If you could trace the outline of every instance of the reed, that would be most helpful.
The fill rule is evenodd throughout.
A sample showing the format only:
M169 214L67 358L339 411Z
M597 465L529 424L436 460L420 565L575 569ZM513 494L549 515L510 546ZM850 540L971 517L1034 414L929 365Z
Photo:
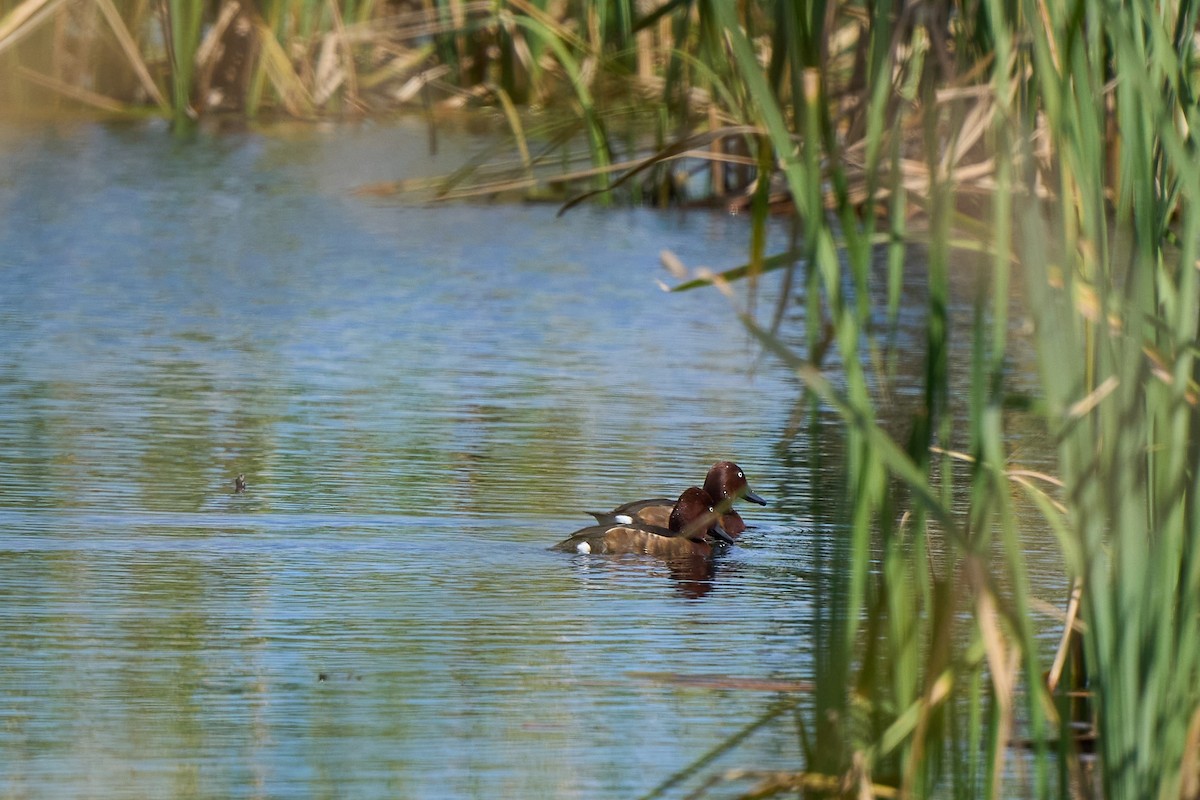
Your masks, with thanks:
M1107 9L1099 5L1088 10L1106 23L1101 32L1071 17L1049 19L1054 36L1030 54L1054 155L1053 195L1030 202L1014 220L1022 232L1020 254L1045 352L1041 359L1048 422L1057 439L1066 494L1067 559L1083 588L1084 643L1095 682L1103 790L1109 797L1196 796L1195 718L1200 707L1197 548L1200 544L1196 459L1197 197L1200 169L1195 159L1194 10L1188 4Z
M53 103L80 103L110 113L136 113L149 101L181 126L206 114L232 112L252 117L267 111L304 117L382 112L401 108L532 101L573 108L583 122L594 164L602 166L610 148L593 96L597 90L611 92L612 80L633 74L641 57L652 62L655 53L638 51L634 43L635 4L630 0L576 0L566 3L543 0L433 0L381 3L370 0L267 0L263 2L176 0L162 2L95 0L0 0L0 61L11 84L4 87L9 105L37 105L40 96L29 87L51 88ZM99 11L107 25L90 24ZM125 55L114 63L111 52Z
M1200 532L1196 434L1197 214L1195 11L1189 4L1048 4L990 1L957 7L955 17L913 19L910 7L759 4L759 15L717 2L696 4L722 32L746 98L741 123L756 126L788 190L804 237L792 255L808 271L809 353L796 353L744 311L743 322L768 350L793 368L820 404L838 410L846 425L843 520L849 539L831 554L814 703L803 776L825 775L845 794L919 796L1089 795L1063 695L1052 694L1071 641L1083 642L1099 756L1098 792L1109 798L1197 797L1200 718ZM1014 468L1005 435L1011 290L1020 286L1032 320L1043 389L1037 405L1060 454L1058 480ZM923 402L908 430L893 434L886 416L889 349L876 321L894 314L898 271L914 242L924 249L927 316ZM1019 490L1036 503L1061 547L1069 579L1080 589L1079 628L1053 660L1039 647L1014 500ZM954 330L948 313L952 275L970 255L983 262L970 330ZM970 392L964 400L950 396L947 357L951 337L971 342ZM746 266L683 285L717 284L789 263L752 253ZM1028 787L1009 787L1016 740L1032 747ZM822 329L812 318L828 318L839 367L821 369ZM755 36L765 19L771 23L767 69ZM851 41L852 64L827 43ZM873 267L880 246L887 250L888 270ZM790 790L777 781L755 797Z

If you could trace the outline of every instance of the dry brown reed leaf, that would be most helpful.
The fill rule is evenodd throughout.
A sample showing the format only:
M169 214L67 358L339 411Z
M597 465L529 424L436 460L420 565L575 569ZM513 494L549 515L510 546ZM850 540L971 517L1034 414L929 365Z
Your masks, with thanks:
M526 73L532 74L535 66L535 59L527 41L524 30L519 28L515 24L509 23L507 32L512 44L513 55ZM540 92L543 87L539 87Z
M680 258L671 251L667 250L660 251L660 261L663 267L675 278L679 280L684 280L687 276L687 270Z
M339 45L339 50L341 57L341 67L346 85L346 99L352 108L356 108L358 104L358 95L357 72L351 43L347 40L345 28L341 12L339 7L335 0L327 0L333 22L333 33Z
M1079 632L1076 626L1082 593L1082 582L1077 578L1073 583L1069 598L1063 633L1054 660L1047 676L1046 683L1049 690L1053 692L1058 685L1069 654L1073 634Z
M289 58L271 29L265 22L260 20L256 25L255 29L258 35L263 59L267 74L286 111L296 117L311 116L313 112L313 104L308 92L300 78L295 71Z
M1008 469L1005 474L1012 480L1018 480L1024 478L1030 478L1043 481L1059 488L1065 488L1065 482L1061 479L1043 472L1033 470L1021 469Z
M871 800L876 796L872 789L873 784L870 777L870 760L865 752L857 749L852 755L850 773L848 777L851 784L858 787L857 800Z
M197 84L201 89L201 98L206 106L210 99L206 96L212 75L222 54L222 41L225 33L241 10L241 4L235 0L229 0L223 4L215 22L205 33L196 51L194 60L197 72Z
M428 84L448 74L451 70L450 65L439 65L423 71L412 77L392 93L393 99L400 103L404 103L410 100Z
M935 454L948 456L953 459L967 463L975 463L975 457L960 451L949 450L936 445L930 445L929 451Z
M976 614L994 689L997 708L997 733L995 739L997 751L993 753L993 766L992 785L998 793L1002 785L1005 758L1013 724L1013 703L1017 674L1021 657L1020 648L1015 644L1010 648L1002 631L996 602L981 559L976 555L972 554L967 557L965 566L969 582L975 588L976 604Z
M170 113L170 107L166 99L156 85L145 62L142 57L138 47L115 6L111 0L94 0L114 33L123 52L147 94L152 98L164 113Z
M1119 381L1116 376L1111 375L1085 397L1075 403L1067 410L1066 415L1068 419L1076 419L1085 416L1093 410L1118 387Z
M1062 515L1066 515L1068 510L1065 504L1058 500L1050 496L1041 488L1033 484L1022 471L1007 474L1011 481L1024 487L1031 492L1043 497ZM1047 475L1042 477L1061 486L1063 482L1052 479Z
M751 157L710 150L686 150L663 160L694 159L709 162L715 164L730 164L753 167L757 165L757 159Z
M1004 470L1005 475L1011 480L1025 484L1029 483L1023 479L1031 478L1045 482L1060 488L1066 485L1061 479L1043 472L1018 468ZM930 445L929 450L933 454L944 455L964 463L973 464L977 461L975 457L965 452L946 449L936 445Z
M62 4L65 0L26 0L10 11L0 22L0 52L17 43L34 30Z
M994 88L989 84L980 84L964 85L935 89L935 98L938 103L945 103L958 100L975 98L982 100L990 97Z
M1034 595L1033 597L1028 598L1028 602L1031 609L1061 623L1065 623L1066 617L1066 612L1057 605ZM1077 621L1077 625L1081 628L1087 627L1081 621Z
M1181 766L1181 775L1180 796L1181 800L1197 800L1200 796L1200 706L1193 711L1188 728Z
M410 50L406 49L396 53L394 57L372 72L360 76L359 85L361 89L370 90L387 82L400 78L425 62L434 51L433 44L428 44L419 48Z
M1147 345L1143 345L1143 352L1151 364L1151 374L1158 380L1168 386L1173 386L1176 379L1166 357L1156 349ZM1200 403L1200 384L1193 380L1189 379L1183 393L1183 400L1193 407Z
M107 112L125 113L131 110L128 106L111 98L67 83L35 71L24 66L18 66L18 74L30 81L82 103Z
M322 37L317 58L312 95L313 101L318 107L324 105L348 76L342 66L342 61L340 56L339 37L335 32L330 32Z
M996 108L989 98L984 98L973 106L962 123L959 133L953 140L953 146L946 149L941 162L941 171L951 180L955 173L954 165L961 161L991 127Z

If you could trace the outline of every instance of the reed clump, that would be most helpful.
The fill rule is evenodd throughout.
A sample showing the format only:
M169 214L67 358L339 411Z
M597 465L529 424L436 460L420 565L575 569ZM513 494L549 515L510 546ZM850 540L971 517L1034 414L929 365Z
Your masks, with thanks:
M244 0L164 0L4 0L0 7L0 101L8 110L87 107L111 114L165 113L181 124L209 115L255 116L272 112L305 118L373 114L408 108L425 110L487 104L513 114L520 105L548 106L563 102L580 104L581 117L600 124L591 108L593 97L624 95L627 87L655 84L653 63L670 50L632 32L635 3L549 0L267 0L255 4Z
M749 197L755 235L747 264L720 275L702 275L678 288L715 284L785 268L807 311L808 349L789 348L770 325L742 309L744 326L802 378L814 404L842 415L847 449L840 518L849 538L830 547L814 697L802 724L807 764L794 776L764 776L753 797L813 789L819 776L831 795L1200 797L1200 439L1197 435L1198 213L1196 10L1190 4L985 2L945 5L944 13L886 2L849 5L757 4L758 18L731 4L697 4L722 33L734 83L746 98L737 121L757 129L748 139L761 167ZM920 246L927 321L922 401L901 436L888 424L891 328L908 253ZM1006 445L1014 295L1028 316L1042 384L1033 404L1059 456L1056 476L1021 468ZM1019 495L1040 509L1040 524L1059 545L1071 594L1057 652L1040 646L1016 504ZM761 233L772 196L780 184L790 204L797 240L789 253L766 254ZM970 323L951 318L952 278L970 263L977 269ZM970 342L967 396L951 394L948 359L953 342ZM1067 692L1085 664L1087 692ZM838 367L822 366L830 346Z

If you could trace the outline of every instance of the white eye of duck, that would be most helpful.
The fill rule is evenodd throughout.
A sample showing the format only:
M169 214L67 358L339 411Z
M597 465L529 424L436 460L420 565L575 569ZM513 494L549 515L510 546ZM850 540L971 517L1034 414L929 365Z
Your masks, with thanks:
M739 471L737 474L737 475L739 478L743 478L744 476L743 472Z

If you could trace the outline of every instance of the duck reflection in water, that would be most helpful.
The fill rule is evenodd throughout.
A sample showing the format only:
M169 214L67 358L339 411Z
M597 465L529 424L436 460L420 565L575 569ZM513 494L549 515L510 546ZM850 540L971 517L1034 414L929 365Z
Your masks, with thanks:
M751 489L743 471L737 464L729 461L722 461L714 464L707 473L703 488L714 502L721 515L721 527L732 537L737 537L747 529L742 517L732 508L733 503L741 499L765 506L768 502ZM654 498L627 503L607 512L589 512L602 526L622 523L640 523L663 527L667 526L674 504L669 498Z
M687 556L667 559L666 564L677 591L680 595L692 599L697 599L709 593L714 586L715 562L711 557L692 556Z

